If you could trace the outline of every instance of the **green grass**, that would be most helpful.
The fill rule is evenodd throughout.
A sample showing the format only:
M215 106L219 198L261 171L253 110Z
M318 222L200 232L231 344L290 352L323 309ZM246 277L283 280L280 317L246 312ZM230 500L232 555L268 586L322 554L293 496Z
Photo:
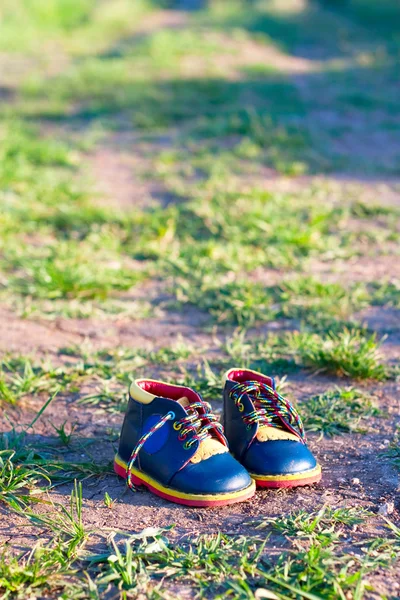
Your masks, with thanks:
M394 374L383 362L379 344L375 334L370 335L361 329L344 329L336 333L314 333L307 331L297 331L280 334L270 334L264 337L249 338L244 331L238 332L226 340L224 348L233 363L240 364L268 372L284 369L286 372L297 368L308 368L314 371L357 379L369 379L384 380Z
M37 598L39 594L47 593L53 590L64 590L68 587L72 592L74 585L73 572L59 547L43 548L38 544L31 550L27 549L19 555L15 556L5 549L0 556L0 589L2 594L21 600L27 596ZM83 581L79 587L82 593L86 586Z
M35 494L43 493L45 486L39 487L40 482L43 482L46 478L46 474L41 468L37 466L33 460L25 460L23 464L14 461L15 453L13 450L2 450L0 453L0 503L8 505L13 508L17 508L22 504L24 504L31 500L30 493L34 491Z
M0 269L4 297L17 300L23 315L33 314L73 316L112 315L129 310L132 315L139 306L118 302L120 294L152 274L168 275L173 282L171 289L181 307L185 304L194 304L218 323L234 323L243 326L277 317L298 319L317 329L337 328L334 321L346 322L354 312L368 304L370 296L362 285L345 288L339 284L328 284L309 276L286 277L276 286L267 286L253 280L253 270L268 267L276 269L303 268L307 259L327 260L352 256L363 249L346 231L345 224L355 208L337 207L330 199L330 190L318 185L296 195L269 192L256 188L243 192L237 189L222 192L214 175L202 166L204 177L194 186L182 186L182 175L173 176L174 161L162 171L165 183L180 195L189 195L189 201L164 208L156 205L149 211L120 211L98 206L90 199L77 167L82 153L75 142L38 137L38 130L27 128L18 120L3 129L3 161L0 173L5 210L0 221L1 240ZM360 218L374 218L376 211L364 211ZM383 239L372 237L367 243L373 246ZM152 308L144 303L140 310L144 315ZM232 280L232 272L240 273L240 279ZM215 161L208 157L209 166L215 169Z
M278 318L286 318L295 319L314 328L322 330L343 326L343 322L359 309L368 305L368 295L362 286L355 286L349 291L339 284L325 284L309 276L300 276L290 279L286 279L274 286L267 286L240 278L230 281L231 277L229 273L220 275L220 281L216 283L215 276L210 272L201 275L201 264L198 269L186 278L179 276L175 279L173 290L180 304L190 303L208 313L218 323L230 323L248 327L257 322L268 321ZM204 262L204 268L208 268L208 263Z
M102 477L106 474L112 473L110 462L103 462L90 458L83 443L69 446L68 450L85 450L85 459L78 462L71 460L63 460L63 440L59 445L42 443L40 448L30 442L25 430L18 433L2 434L0 438L1 469L0 484L0 499L3 504L12 509L26 511L28 506L37 503L46 503L46 492L50 492L54 486L74 482L74 480L85 480L89 477Z
M0 220L0 286L6 299L20 298L23 311L29 312L31 304L42 305L42 312L46 312L45 301L64 301L58 304L58 312L79 311L84 312L87 301L102 301L130 288L145 277L145 272L132 267L129 255L123 253L121 246L126 231L123 227L123 217L109 210L97 208L89 201L83 183L79 180L76 166L79 156L77 149L70 143L39 137L37 130L26 127L18 121L9 123L3 130L2 159L0 170L0 193L5 209ZM56 302L53 306L53 312L57 312Z
M380 306L389 306L393 307L398 308L400 307L400 281L395 279L395 280L388 282L380 283L376 283L372 284L372 304Z
M105 253L102 261L102 249L94 247L86 247L81 243L67 242L48 247L45 251L26 253L21 256L9 257L14 272L6 281L7 289L23 296L28 296L34 299L66 299L70 298L79 299L103 299L113 293L129 289L143 277L134 271L125 267L118 256L113 257ZM97 263L103 266L98 270L92 267Z
M69 510L61 505L53 505L47 509L47 514L43 515L25 510L24 515L32 523L44 530L53 534L50 541L38 541L33 548L28 549L18 556L10 553L4 549L0 558L0 590L6 597L23 598L28 594L33 598L37 598L55 591L65 590L72 597L75 592L83 593L87 586L84 581L79 581L76 576L76 568L72 567L73 562L78 558L83 549L88 538L88 533L83 525L82 516L82 485L75 482L74 488L71 494Z
M303 364L319 371L333 373L341 376L359 379L371 379L384 380L388 375L388 369L382 362L382 356L375 335L365 336L358 331L345 330L337 334L330 334L325 338L316 334L298 333L293 334L290 339L290 344L294 352Z
M370 427L368 423L368 419L379 416L382 414L373 400L370 395L351 387L346 388L335 388L324 393L310 398L301 404L301 412L307 432L320 432L327 436L338 435L345 433L366 433Z
M143 372L163 364L168 369L185 363L186 359L195 359L199 351L189 343L178 337L175 344L155 350L147 350L123 348L96 351L84 347L68 347L60 349L59 354L64 360L63 366L54 366L49 359L33 361L32 357L10 354L5 356L1 364L0 399L4 406L17 404L33 395L56 394L69 395L79 393L82 387L90 385L95 391L88 395L81 395L78 401L84 404L100 405L111 410L125 410L126 390L129 383L135 377L139 377ZM61 425L59 430L55 430L64 443L68 436ZM199 363L199 372L203 364Z
M153 3L139 0L133 4L127 0L115 0L112 8L92 0L46 0L40 1L36 0L12 2L6 0L2 3L0 15L0 32L1 48L9 52L29 51L35 54L40 54L40 42L55 46L60 54L67 46L70 51L80 54L90 53L94 48L100 50L117 41L121 35L127 35L135 31L137 22L149 9Z
M338 321L347 319L358 310L368 305L368 295L362 285L356 285L349 289L344 288L340 283L325 283L309 276L300 276L284 281L278 287L281 307L279 316L299 319L318 328L326 328L326 324L337 319Z
M369 587L366 576L382 566L389 566L394 560L398 545L395 525L389 524L388 528L394 535L379 540L373 545L363 539L363 552L348 553L342 549L341 540L353 534L351 528L372 517L371 513L350 508L324 508L313 514L300 511L284 518L264 520L257 526L271 529L266 539L256 534L251 537L216 534L193 537L178 545L169 541L167 530L150 527L136 534L112 535L108 537L107 546L101 553L84 552L85 545L90 541L91 532L84 529L81 522L82 499L78 487L71 496L71 508L60 513L55 506L46 518L37 517L39 525L46 530L57 528L56 538L49 544L39 546L17 558L3 553L0 574L0 589L20 593L25 590L38 594L57 588L65 594L86 594L91 598L101 598L107 589L125 599L142 594L149 598L168 598L170 586L179 584L189 586L201 596L209 592L215 597L253 598L257 589L267 589L280 600L301 598L311 600L316 598L331 599L352 594L361 600ZM274 532L288 536L292 546L271 561L265 556L266 543ZM75 571L77 565L90 569L90 579L85 579ZM306 547L297 547L300 540Z
M342 507L335 509L325 506L321 510L316 513L311 513L303 509L283 517L264 519L255 523L258 530L270 527L284 535L292 537L304 538L313 543L317 543L323 546L327 546L332 543L336 543L340 542L340 538L345 536L345 529L351 527L361 524L364 520L373 516L371 512L361 508L350 508Z

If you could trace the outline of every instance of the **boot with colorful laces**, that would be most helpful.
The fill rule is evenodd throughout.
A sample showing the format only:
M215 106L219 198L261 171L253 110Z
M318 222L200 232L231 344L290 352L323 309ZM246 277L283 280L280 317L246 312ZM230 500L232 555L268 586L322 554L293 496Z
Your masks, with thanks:
M246 468L258 487L277 488L287 488L315 483L321 479L321 469L306 443L304 428L301 419L293 405L276 391L274 379L252 370L240 369L231 369L226 373L224 392L224 429L232 454Z
M145 486L156 495L179 504L200 507L222 506L246 500L255 494L255 485L245 468L230 455L222 426L208 404L191 388L141 378L131 384L129 402L121 433L118 453L115 458L114 467L117 474L126 479L129 487Z

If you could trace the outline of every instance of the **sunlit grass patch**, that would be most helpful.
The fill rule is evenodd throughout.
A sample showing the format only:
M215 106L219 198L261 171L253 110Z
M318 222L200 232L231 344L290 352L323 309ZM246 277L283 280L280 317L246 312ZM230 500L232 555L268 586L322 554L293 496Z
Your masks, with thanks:
M227 140L239 137L238 141L231 146L231 159L236 159L236 163L244 169L246 164L253 167L255 162L273 167L279 173L290 176L301 175L308 171L310 167L317 169L318 159L310 149L310 142L308 130L304 125L292 124L285 114L296 106L296 111L301 111L299 101L290 85L279 81L268 83L248 84L249 87L254 87L254 93L260 93L264 86L268 95L268 101L273 105L268 109L255 109L250 106L244 109L234 108L212 117L206 115L194 126L192 135L198 136L203 140L210 139L209 148L209 164L207 164L204 148L197 158L195 148L194 159L207 170L212 170L213 155L224 156L215 144L215 138L224 136ZM272 100L276 96L276 106Z
M112 473L111 460L99 460L83 455L79 461L63 459L66 443L60 431L65 425L61 427L54 438L47 441L43 438L39 448L36 439L33 443L29 434L32 425L19 423L18 430L14 429L6 433L0 434L1 477L0 482L1 495L0 500L14 509L40 502L46 502L45 493L49 492L56 485L74 482L74 480L85 480L89 477L102 477L106 474ZM76 440L73 429L68 440L68 452L77 448L82 451L82 440ZM42 409L35 416L36 421L47 406L43 405Z
M25 304L20 311L25 313L40 312L39 302L65 301L63 306L52 305L52 313L91 315L97 311L86 303L93 300L105 302L108 298L128 289L146 276L143 269L138 269L121 249L121 244L129 236L125 216L115 211L98 207L90 200L86 184L78 176L80 155L75 144L68 141L41 135L39 131L16 120L0 124L2 143L0 151L0 198L3 208L0 218L0 282L3 297L17 305ZM125 307L111 301L102 314L127 311ZM80 307L69 306L70 302L80 300ZM43 306L44 313L49 311Z
M8 355L2 361L2 385L0 399L11 404L15 404L21 399L31 395L44 393L53 394L57 391L66 392L71 392L79 389L78 384L82 384L88 377L99 374L105 379L109 379L115 371L107 368L103 363L86 360L68 365L54 367L49 361L35 361L28 357Z
M103 299L116 292L127 290L143 278L143 274L127 268L117 256L109 256L100 249L71 242L59 243L55 246L42 249L38 252L33 252L15 256L10 259L14 269L7 278L7 288L21 295L36 298L55 299L60 298Z
M30 549L19 555L9 553L5 547L0 557L0 592L22 600L28 592L34 599L60 590L68 594L83 593L87 586L85 580L81 581L76 577L77 565L72 566L82 552L88 537L88 532L83 524L82 515L82 486L75 481L71 496L69 509L61 505L57 506L47 501L51 508L47 508L46 514L40 514L24 509L24 513L15 506L17 512L29 519L30 523L40 526L40 534L44 528L49 535L47 540L39 541Z
M123 214L100 207L93 201L95 194L89 188L89 182L83 178L80 167L83 157L81 143L67 134L44 134L41 129L16 118L0 120L0 196L3 208L2 219L9 219L0 223L3 233L7 223L10 229L14 225L13 234L24 231L37 233L39 227L48 233L50 226L54 233L80 237L92 227L99 228L106 223L110 226L123 222Z
M263 286L244 281L240 282L230 282L221 285L214 277L209 277L195 285L190 281L181 281L179 286L175 286L175 293L178 301L183 304L189 303L208 313L218 322L232 323L249 326L258 321L264 321L274 318L275 312L272 307L272 299Z
M162 253L163 239L159 242L151 236L149 242L161 259L168 258L164 268L174 276L172 291L180 303L191 303L208 312L218 321L245 324L278 316L300 319L315 326L331 321L349 319L354 312L368 305L368 294L362 285L351 286L347 289L338 283L326 283L310 276L284 277L274 285L268 285L268 273L262 285L262 272L254 277L252 271L262 267L285 268L302 267L306 258L318 256L319 260L328 260L334 257L351 255L356 251L334 226L343 217L328 203L320 205L312 192L296 198L283 194L275 194L256 189L249 192L234 192L208 191L207 186L188 203L167 210L169 235L175 243L169 246L171 252L169 257Z
M323 326L323 321L331 318L347 319L355 312L368 305L368 294L363 285L356 285L347 289L339 283L326 283L311 276L299 276L285 279L277 286L281 308L280 310L281 316L302 319L318 327L318 322Z
M66 597L81 597L100 598L106 593L115 593L124 598L141 594L153 599L159 598L161 581L163 592L169 593L170 586L188 586L200 594L212 593L215 598L230 596L245 598L264 597L260 593L268 592L268 597L277 600L322 598L330 600L352 594L361 599L366 589L371 589L366 576L383 566L388 567L393 563L397 548L395 538L383 538L374 544L365 543L365 551L348 553L340 549L341 529L348 534L350 524L358 522L353 509L342 508L308 515L308 525L300 513L292 516L294 526L289 532L299 532L303 540L311 537L313 541L304 550L293 543L291 549L272 559L266 553L266 540L259 536L228 536L220 533L189 538L180 544L172 543L168 537L168 530L151 527L132 535L112 533L107 540L107 548L96 553L83 553L84 539L75 546L77 535L68 535L66 540L58 531L53 541L17 558L4 553L1 568L0 588L18 593L28 589L32 593L49 593L56 588ZM89 575L85 579L75 571L78 566L87 568ZM368 512L362 511L362 517L369 518Z
M397 219L400 215L400 211L397 206L386 205L370 203L368 203L358 200L353 202L350 206L350 210L351 214L358 218L363 219L379 218L388 219Z
M347 290L339 284L326 284L312 277L300 275L294 278L284 278L275 285L264 285L239 275L233 278L231 273L222 271L218 273L206 272L206 262L204 261L204 271L187 272L184 277L177 275L172 291L180 304L189 303L206 312L216 321L222 323L231 323L247 327L251 326L255 323L269 321L277 318L296 319L318 331L338 330L343 328L343 323L351 322L351 317L356 311L369 305L368 294L363 286L357 285ZM203 264L198 260L198 268Z
M382 362L382 356L375 335L367 336L358 331L345 330L336 334L329 334L325 337L316 334L302 333L293 333L289 339L289 344L295 354L304 365L319 370L334 373L338 375L362 379L373 379L382 380L388 376L388 369Z
M47 394L52 395L59 391L61 395L75 396L79 403L103 408L113 412L125 411L127 387L134 378L141 376L143 369L152 370L156 367L174 368L175 378L179 378L178 368L185 372L184 364L189 357L196 358L200 351L188 342L178 338L172 346L151 350L136 348L121 348L96 351L84 345L61 348L58 355L64 360L61 365L56 366L49 360L39 360L28 356L8 354L4 356L0 366L0 404L18 405L19 401L23 400L29 403L29 398L34 395ZM204 369L202 361L199 365L199 372L210 381L215 377L211 369ZM88 385L92 391L83 393L81 389ZM64 436L61 431L60 439Z
M42 493L49 482L45 470L36 465L33 459L20 463L14 460L16 453L12 450L0 450L0 504L5 504L15 509L23 505L32 500L30 493Z
M46 138L42 137L36 128L30 124L24 122L12 116L0 123L0 138L1 142L0 151L1 162L0 167L0 178L2 182L14 181L22 178L26 178L27 174L34 178L33 167L42 167L46 166L59 167L76 167L78 158L72 147L68 143L50 135Z
M19 555L15 555L9 548L5 547L0 554L0 592L22 600L27 597L36 598L53 591L60 592L68 587L71 592L83 593L88 584L81 580L78 590L74 585L74 571L60 546L56 544L52 547L44 547L38 544L31 549L27 549Z
M380 567L392 564L396 557L397 545L395 538L383 538L366 543L363 551L346 553L341 542L345 535L348 542L352 536L351 527L372 516L368 511L357 508L323 508L318 513L302 511L279 519L266 521L262 524L288 535L291 543L290 549L272 558L267 553L269 534L265 540L258 535L246 536L205 535L190 539L179 545L170 544L166 530L148 528L138 534L119 540L114 536L110 539L108 552L93 556L93 561L102 570L95 582L100 586L111 580L115 586L149 594L151 588L161 576L165 590L171 581L196 590L201 594L205 592L219 598L230 596L241 598L268 597L275 600L324 598L330 600L351 594L361 598L368 587L367 575ZM140 579L140 572L146 572L148 578Z
M42 363L20 355L8 355L3 358L0 364L1 368L1 375L0 400L12 404L16 404L22 397L34 394L47 393L52 396L59 390L65 389L73 380L73 376L65 369L61 367L56 368L47 363Z
M262 371L276 369L284 373L294 368L309 368L319 371L357 379L373 379L382 380L390 376L390 370L384 363L375 335L370 335L359 329L345 329L336 333L328 333L322 334L305 331L297 331L280 334L271 333L264 337L249 338L244 332L238 333L227 339L224 349L231 358L236 362Z
M396 279L392 279L391 281L383 282L382 283L378 282L371 284L371 288L372 304L380 306L386 305L387 306L392 306L396 308L400 308L400 280Z
M258 529L263 529L269 527L287 536L307 539L311 542L316 542L324 546L333 543L339 542L341 537L346 535L345 530L349 528L364 522L365 520L374 516L374 513L359 507L345 507L333 508L328 506L324 506L317 512L310 512L303 509L281 517L260 519L254 523Z
M37 55L43 47L43 43L48 43L53 50L55 43L60 55L67 47L71 52L86 53L98 49L102 49L106 44L117 41L119 36L128 34L135 30L135 22L152 7L152 1L138 0L133 4L127 0L114 0L112 7L94 0L32 0L28 2L21 0L11 1L5 0L0 9L0 47L7 52L29 51Z
M340 388L336 387L321 394L312 397L301 403L301 412L305 425L307 431L314 432L320 432L328 436L339 435L345 433L365 433L369 428L368 419L372 417L376 417L382 414L371 396L366 393L351 387L345 388Z
M3 210L0 220L0 248L21 247L26 240L19 235L27 232L47 236L50 232L45 229L46 222L41 222L40 216L65 205L80 206L87 204L87 194L75 179L79 157L75 147L71 143L50 136L44 137L36 128L15 119L0 122L0 198Z
M160 315L160 311L151 302L139 300L129 300L122 295L121 297L107 296L103 299L99 299L89 300L85 298L52 300L48 299L34 299L30 296L23 296L14 300L13 307L17 315L23 318L34 319L38 318L46 320L53 320L59 317L71 319L82 319L117 320L123 318L128 318L133 321L156 317ZM5 294L4 299L5 303L10 304L10 297Z

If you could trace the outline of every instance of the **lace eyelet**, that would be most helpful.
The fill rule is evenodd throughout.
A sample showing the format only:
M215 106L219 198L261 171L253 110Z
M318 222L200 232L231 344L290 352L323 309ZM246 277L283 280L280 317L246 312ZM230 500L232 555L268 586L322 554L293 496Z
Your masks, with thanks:
M246 429L249 430L251 430L252 426L250 425L246 425Z
M176 422L174 422L173 426L174 430L178 431L182 429L182 423Z
M237 405L239 412L243 412L244 410L244 406L240 401Z
M185 450L189 450L191 445L190 446L190 441L187 441L183 446L183 447Z
M186 439L187 435L187 434L183 435L178 435L178 440L180 441L184 441Z

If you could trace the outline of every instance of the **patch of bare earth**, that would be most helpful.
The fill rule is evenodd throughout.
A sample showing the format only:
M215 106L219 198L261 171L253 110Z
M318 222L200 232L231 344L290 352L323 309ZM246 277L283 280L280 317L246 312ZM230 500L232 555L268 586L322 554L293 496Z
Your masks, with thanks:
M400 277L400 262L398 254L379 254L376 249L373 254L369 256L357 256L347 259L349 260L338 259L329 263L316 260L309 261L309 272L326 282L340 282L344 285L348 285L354 283L383 283L398 280Z
M0 306L0 318L2 322L2 335L0 341L0 354L11 352L25 355L34 353L38 356L52 354L57 354L58 350L67 346L80 345L84 342L89 342L94 349L102 349L119 347L151 350L173 346L179 336L183 336L193 345L202 346L210 340L210 336L204 332L204 326L207 322L207 316L190 306L178 313L161 311L161 316L135 320L131 317L124 317L112 319L70 319L58 317L53 320L44 319L20 318L9 309Z
M98 201L99 205L113 206L120 211L126 211L130 212L146 208L150 210L152 205L159 203L166 205L170 200L170 195L159 181L143 177L143 172L150 167L149 162L145 155L145 149L139 149L140 138L135 132L131 131L124 132L120 131L106 136L87 157L87 169L90 178L93 182L95 191L98 195ZM151 146L152 152L158 152L171 144L170 137L154 141ZM146 146L146 152L150 151Z

